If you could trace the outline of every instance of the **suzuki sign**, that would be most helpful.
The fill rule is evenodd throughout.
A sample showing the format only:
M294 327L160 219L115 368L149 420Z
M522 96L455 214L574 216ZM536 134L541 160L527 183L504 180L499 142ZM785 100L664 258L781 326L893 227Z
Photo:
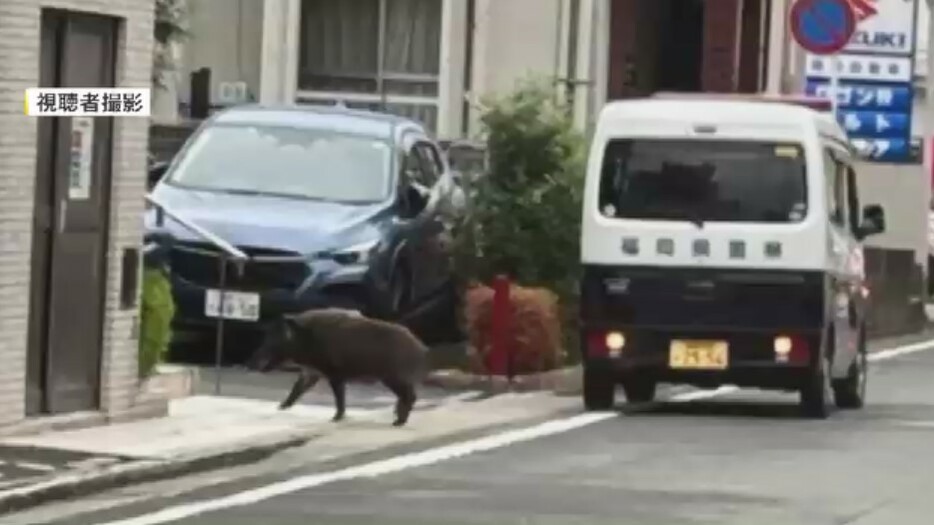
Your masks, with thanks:
M843 52L870 53L876 55L909 55L913 52L915 37L916 2L912 0L849 0L859 20L856 30Z

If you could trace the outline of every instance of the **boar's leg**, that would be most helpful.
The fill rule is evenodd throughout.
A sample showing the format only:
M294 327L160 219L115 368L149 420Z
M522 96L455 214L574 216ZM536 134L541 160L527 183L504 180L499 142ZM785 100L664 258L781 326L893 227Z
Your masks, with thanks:
M294 405L297 400L306 392L315 386L319 379L318 375L303 372L295 382L291 391L286 399L280 404L279 409L284 410L289 408Z
M397 397L397 402L395 408L396 419L393 424L395 426L404 426L407 422L411 411L415 403L417 398L414 386L404 382L396 380L384 380L385 386L393 392Z
M336 412L332 420L333 422L341 421L345 415L345 382L342 378L334 376L335 377L329 377L329 381L334 397Z

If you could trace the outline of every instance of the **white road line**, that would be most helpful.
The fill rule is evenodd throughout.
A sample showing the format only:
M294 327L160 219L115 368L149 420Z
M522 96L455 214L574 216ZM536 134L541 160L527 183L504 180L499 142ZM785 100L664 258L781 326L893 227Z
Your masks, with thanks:
M30 470L45 472L53 472L57 470L54 466L44 464L28 462L15 462L14 464L15 466L23 469Z
M881 361L905 355L926 351L934 349L934 340L930 340L921 342L882 350L871 353L867 358L871 361Z
M151 513L98 525L158 525L177 521L205 513L254 504L264 500L340 481L369 478L435 464L476 453L483 452L566 432L618 417L617 413L587 413L519 429L385 459L325 473L306 475L252 489L215 499L179 505ZM934 340L878 351L871 356L872 361L881 361L908 354L934 349ZM673 396L669 401L682 402L713 398L740 390L734 387L722 387L716 390L687 392Z
M327 473L307 475L213 500L171 507L150 514L109 523L105 525L155 525L179 520L204 513L233 507L253 504L267 499L326 484L360 478L370 478L413 468L425 466L483 451L491 450L522 442L562 433L616 417L616 413L588 413L520 429L386 459Z

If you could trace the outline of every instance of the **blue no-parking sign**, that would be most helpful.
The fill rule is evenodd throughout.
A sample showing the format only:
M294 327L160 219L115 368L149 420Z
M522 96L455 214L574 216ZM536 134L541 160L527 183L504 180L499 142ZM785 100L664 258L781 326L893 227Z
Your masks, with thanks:
M794 38L805 50L815 54L833 54L845 47L853 35L856 26L855 15L848 0L799 0L792 6L791 15L791 28Z

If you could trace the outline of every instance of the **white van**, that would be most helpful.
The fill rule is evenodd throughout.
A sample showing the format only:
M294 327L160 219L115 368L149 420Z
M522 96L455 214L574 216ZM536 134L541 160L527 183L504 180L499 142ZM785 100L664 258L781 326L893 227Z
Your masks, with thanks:
M799 392L801 408L809 417L826 418L835 404L841 408L860 408L864 402L867 372L865 327L867 296L865 292L861 240L884 230L884 212L880 206L861 206L853 165L856 153L832 115L786 101L688 95L612 102L601 111L589 156L582 217L581 327L585 369L583 401L588 410L605 410L613 407L616 384L621 384L629 402L651 402L659 382L687 384L709 389L724 385Z

